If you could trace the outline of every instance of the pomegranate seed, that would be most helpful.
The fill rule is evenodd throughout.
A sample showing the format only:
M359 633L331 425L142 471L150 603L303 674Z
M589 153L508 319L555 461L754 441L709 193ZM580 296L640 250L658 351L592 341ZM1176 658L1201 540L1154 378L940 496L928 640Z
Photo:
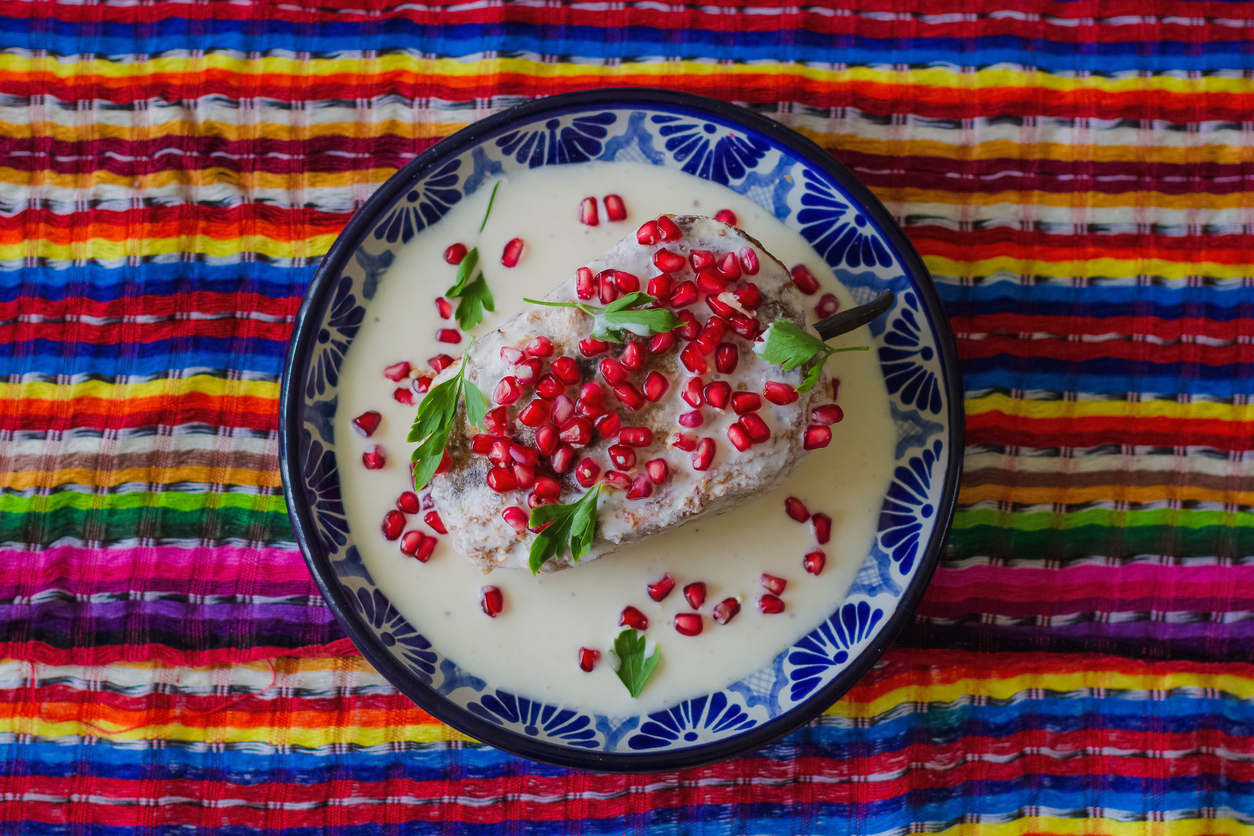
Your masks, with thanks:
M693 340L698 334L700 330L700 324L697 320L695 314L690 311L681 311L676 314L676 318L684 324L672 331L678 336L686 340Z
M630 470L636 465L636 454L633 448L625 445L617 444L609 447L607 451L611 462L615 468L622 470Z
M819 425L809 425L805 431L803 439L803 449L810 450L824 448L829 445L832 435L830 427Z
M435 301L440 318L446 320L451 319L453 314L453 308L451 303L446 299L442 297L437 297Z
M394 382L398 382L408 376L412 367L408 361L402 361L395 364L390 365L385 368L384 373L386 377Z
M542 375L536 383L535 387L537 396L544 400L552 400L565 393L565 384L563 383L550 373Z
M627 380L628 376L628 371L618 359L612 358L606 358L600 362L599 369L602 376L608 382L612 385L618 384Z
M607 219L614 222L626 220L627 215L627 211L622 197L616 194L611 194L604 197L604 203Z
M742 423L738 421L728 427L727 432L727 436L737 450L743 452L749 450L752 446L752 441L747 431Z
M690 253L690 259L693 270L697 272L714 266L716 258L714 253L709 250L692 250Z
M620 401L628 410L633 412L638 410L645 405L645 399L642 393L631 383L622 383L613 387L613 392Z
M416 557L419 550L423 543L428 539L434 539L428 537L420 531L415 529L406 532L401 536L398 545L399 550L404 554L411 557Z
M590 381L582 385L580 389L578 397L580 402L587 404L590 409L604 409L604 391L601 385L594 381Z
M629 605L620 613L619 625L643 631L648 629L648 620L646 616L635 607Z
M647 359L647 355L643 344L635 341L629 341L626 345L619 359L620 364L627 369L634 370L642 369Z
M578 662L580 669L586 672L591 672L599 662L601 655L600 650L591 649L584 647L580 647L578 654Z
M437 467L434 475L439 475L451 469L452 461L447 449L442 452L441 462Z
M843 410L839 405L833 404L829 404L812 409L811 418L813 423L823 426L827 426L838 423L843 419Z
M627 490L632 485L632 480L629 475L620 471L611 470L605 472L604 482L611 487L622 490Z
M503 610L503 596L498 587L492 586L486 586L480 589L480 603L482 611L490 617L494 618Z
M428 561L438 543L438 538L428 536L424 538L414 555L417 560L424 563Z
M697 448L692 457L693 468L698 471L704 471L708 469L712 463L715 455L716 447L714 440L709 438L703 438L698 443Z
M411 382L411 389L414 394L425 394L428 390L433 378L429 376L425 375L415 378Z
M676 344L676 339L673 333L669 332L662 332L655 335L651 340L649 346L649 352L652 354L659 354L669 350Z
M605 270L597 275L599 298L603 305L607 305L616 300L620 295L618 287L614 279L614 271L610 270Z
M559 437L557 428L551 424L544 424L537 429L535 435L535 440L538 451L544 455L552 455L557 449L559 445Z
M555 473L562 474L568 471L573 463L574 459L574 452L572 448L567 446L561 446L553 455L551 459L551 466Z
M593 274L590 268L584 267L579 267L576 273L576 290L578 298L582 300L591 299L596 293L597 285Z
M524 352L516 347L506 346L502 346L499 352L501 359L509 365L513 366L518 364L524 360L525 356Z
M771 436L771 432L769 427L763 419L756 413L750 413L743 416L740 420L751 440L755 444L759 444L769 440Z
M596 197L587 197L580 202L578 215L579 220L582 224L595 227L599 225L597 201Z
M438 341L448 344L456 344L461 342L461 333L457 329L447 328L437 329L436 336Z
M669 216L664 215L657 218L657 226L661 242L667 242L677 240L681 238L683 233L680 229Z
M560 434L560 439L565 443L575 447L581 447L587 445L592 437L592 425L586 418L576 417Z
M731 209L722 209L714 217L716 220L729 225L736 225L737 221L737 216Z
M561 493L561 486L557 479L549 476L536 476L534 489L536 494L547 499L553 499L559 497Z
M519 382L524 386L531 386L541 377L543 370L543 360L536 358L531 358L518 365L515 370L515 376Z
M696 375L700 375L706 373L709 368L704 356L695 341L690 343L680 352L680 360L686 369Z
M654 484L661 485L666 479L669 474L669 466L665 459L658 458L646 461L645 470L649 477Z
M518 379L512 376L506 376L501 379L495 388L493 394L493 401L500 405L510 405L518 401L523 396L523 388Z
M549 338L542 336L537 336L529 342L525 348L525 353L533 357L544 358L552 356L554 349L552 342Z
M791 268L790 272L793 282L804 295L813 295L819 288L819 283L809 269L802 264L798 264Z
M555 498L546 497L539 495L534 489L528 496L527 501L528 507L533 509L544 505L555 504L559 501Z
M570 357L563 356L555 358L551 363L550 372L565 385L574 385L579 383L582 375L575 360Z
M704 399L702 394L702 390L704 386L702 379L697 377L687 379L681 392L681 396L691 407L698 408L704 404Z
M412 388L396 388L393 393L393 399L399 403L409 406L414 404L413 392Z
M486 480L489 487L493 490L499 493L503 493L517 489L517 481L513 472L509 467L497 466L489 470Z
M703 618L698 614L683 613L675 615L674 624L676 631L685 636L695 636L701 634L703 627Z
M508 411L506 407L496 407L486 413L483 428L493 435L499 436L508 434L510 430L510 424L508 415Z
M703 354L708 355L713 353L727 331L727 321L720 317L714 316L708 319L695 341Z
M511 464L513 460L510 451L512 443L509 439L503 438L498 438L493 443L487 455L489 459L494 465L501 466Z
M816 549L804 555L803 564L805 571L813 575L818 576L822 571L825 565L826 555L822 550Z
M832 521L828 515L821 513L815 513L811 518L812 525L817 541L820 545L826 544L830 541Z
M640 287L640 282L639 277L629 272L616 270L613 275L615 283L619 291L624 294L632 293L638 291Z
M694 429L703 425L704 419L700 409L682 413L677 419L679 424L685 428Z
M740 612L740 603L734 598L728 597L713 607L712 616L715 622L721 625L726 624Z
M671 273L681 271L686 265L686 261L682 256L667 249L663 248L654 253L652 262L660 271Z
M420 499L414 491L406 491L401 493L396 502L397 509L404 513L413 514L418 513L421 509Z
M502 512L502 519L508 524L520 535L526 531L529 519L529 515L521 508L517 506L512 506L505 508Z
M356 431L364 437L370 437L377 429L381 421L381 414L376 411L367 411L353 419L351 423Z
M765 614L777 614L784 611L785 606L781 599L771 594L763 594L758 601L758 609Z
M698 292L696 284L691 281L685 281L677 285L671 293L668 303L671 307L679 308L696 302L698 297Z
M636 476L631 487L627 493L627 498L633 500L647 498L653 493L653 484L646 475L642 473Z
M509 452L512 461L529 466L533 466L537 463L539 455L538 451L518 443L511 443Z
M652 429L644 427L626 427L621 429L619 436L621 443L635 447L647 447L651 445L653 440L653 433Z
M404 514L397 510L391 509L385 515L382 524L382 531L386 540L393 541L399 538L404 528L406 519Z
M637 231L636 235L638 243L642 245L649 246L657 244L660 239L660 235L657 222L650 220L641 225Z
M725 381L716 381L709 384L704 388L703 393L705 401L713 408L722 411L727 407L731 397L732 391L729 383Z
M424 515L424 522L439 534L447 534L447 530L438 511L433 510Z
M785 579L765 573L761 575L761 583L764 589L771 594L776 596L781 595L786 587L787 583Z
M370 470L377 470L383 468L386 463L386 456L384 451L378 444L373 444L366 447L362 454L362 461L364 466Z
M534 485L536 477L535 468L530 466L519 463L515 463L512 468L518 489L526 490L530 488Z
M804 523L810 519L810 513L802 501L795 497L790 496L785 499L785 508L786 512L790 517L798 522Z
M621 419L617 412L613 411L609 411L595 420L594 425L599 435L606 440L617 436L621 427Z
M509 268L515 267L518 263L522 255L524 247L524 241L520 238L512 238L505 246L501 258L501 264Z
M822 296L815 309L817 315L821 318L825 318L834 315L839 309L839 301L834 294L828 293Z
M721 343L716 347L715 354L715 367L720 373L727 374L733 374L738 364L739 353L737 347L730 343Z
M451 265L459 265L469 251L464 244L459 243L455 243L446 248L442 256L446 262Z
M726 290L727 280L713 268L708 268L697 274L697 285L699 290L708 294L715 295L719 294Z
M761 408L762 403L760 395L754 392L750 392L740 391L733 394L731 399L732 407L736 414L740 415L757 411Z
M731 252L727 252L719 258L717 265L718 272L728 281L733 281L741 277L741 267L738 259L735 253Z
M697 610L703 605L706 598L706 584L703 582L694 582L687 585L683 588L683 595L692 609Z
M749 246L740 248L738 255L743 274L748 275L757 275L760 265L756 250Z
M600 468L593 459L589 457L585 457L576 468L575 473L576 478L582 487L589 488L594 485L600 472Z
M646 589L651 599L656 602L660 602L666 598L674 588L676 584L675 580L670 573L665 573L661 579L654 583L647 585Z
M673 282L672 278L669 274L663 273L650 279L647 286L647 291L649 295L666 302L673 289Z
M756 339L763 329L760 322L756 318L747 317L738 313L733 313L729 319L729 323L732 330L741 337L748 340Z
M688 452L696 451L697 443L695 436L686 433L674 432L668 442L669 446Z
M609 347L609 343L590 337L586 337L578 343L581 354L586 357L592 357L600 354L606 351Z
M793 387L783 383L774 381L767 381L764 386L764 397L769 401L778 405L787 405L793 403L798 399L798 395L796 391Z
M574 418L576 413L576 406L567 396L563 394L554 399L551 408L551 416L554 424L561 430L565 430Z
M438 354L428 360L429 366L438 374L453 364L456 360L452 356L445 354Z
M756 310L762 304L762 295L760 290L756 284L750 282L743 285L734 292L735 297L742 307L748 310Z
M548 403L541 399L535 399L525 407L522 410L519 415L519 422L528 427L537 428L547 423L550 416L550 408Z
M660 401L667 391L669 387L669 380L664 376L655 371L651 371L647 376L644 385L644 392L645 396L649 401L656 402Z

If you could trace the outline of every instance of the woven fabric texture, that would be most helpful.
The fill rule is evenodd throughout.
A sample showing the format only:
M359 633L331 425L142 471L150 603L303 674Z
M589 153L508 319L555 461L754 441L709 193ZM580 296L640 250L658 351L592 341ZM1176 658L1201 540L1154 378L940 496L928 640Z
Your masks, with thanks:
M301 827L337 833L979 833L1141 833L1170 823L1187 834L1248 832L1254 820L1254 467L1254 258L1254 14L1248 4L1221 2L968 2L957 12L921 2L666 5L646 2L308 6L237 2L58 3L17 0L0 7L0 659L0 833L245 832ZM277 470L277 399L285 345L311 272L354 210L398 167L454 130L518 102L563 91L618 85L666 87L735 101L801 131L850 167L896 216L933 273L957 334L968 412L965 471L950 543L917 617L876 670L817 722L760 753L707 769L657 776L596 776L528 763L467 740L418 711L358 658L318 596L293 541Z

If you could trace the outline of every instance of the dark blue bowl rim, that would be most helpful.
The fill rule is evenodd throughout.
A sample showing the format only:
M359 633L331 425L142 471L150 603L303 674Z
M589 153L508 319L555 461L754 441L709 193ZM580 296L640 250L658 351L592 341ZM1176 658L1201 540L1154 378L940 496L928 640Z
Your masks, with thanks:
M560 94L525 103L469 125L432 146L393 174L352 217L319 264L298 312L284 368L280 397L279 453L285 500L298 545L319 590L335 618L367 660L398 689L436 719L477 740L522 757L561 766L601 772L645 773L693 768L732 758L769 744L812 720L846 693L873 666L911 618L937 566L952 521L962 463L964 423L963 394L954 340L940 297L918 253L877 198L842 164L806 137L759 114L724 101L686 93L648 88L606 88ZM312 515L300 486L299 435L305 409L300 387L313 346L323 304L346 263L386 209L420 177L440 163L515 123L586 108L621 109L635 105L668 107L716 117L756 132L831 176L859 202L896 251L915 284L936 336L948 405L949 437L946 476L937 509L939 519L914 575L875 640L826 686L792 710L734 738L673 751L641 753L598 753L559 746L528 738L474 716L412 676L359 620L352 603L338 583L328 555L317 539Z

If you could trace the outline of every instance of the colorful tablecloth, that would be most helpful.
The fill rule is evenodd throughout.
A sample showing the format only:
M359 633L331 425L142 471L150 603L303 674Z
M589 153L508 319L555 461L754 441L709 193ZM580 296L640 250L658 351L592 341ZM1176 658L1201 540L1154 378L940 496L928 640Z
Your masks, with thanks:
M337 833L909 833L1246 833L1254 823L1254 406L1254 6L1227 2L903 2L821 3L479 2L452 4L81 3L13 0L0 6L0 724L0 833L237 833L302 826ZM293 542L277 471L276 406L284 347L314 266L355 208L399 165L472 120L534 96L610 85L657 85L741 102L810 136L853 169L885 202L925 258L949 309L963 360L968 430L964 481L951 541L916 620L875 670L816 723L741 760L677 774L605 777L529 763L467 740L416 709L356 656L315 591Z

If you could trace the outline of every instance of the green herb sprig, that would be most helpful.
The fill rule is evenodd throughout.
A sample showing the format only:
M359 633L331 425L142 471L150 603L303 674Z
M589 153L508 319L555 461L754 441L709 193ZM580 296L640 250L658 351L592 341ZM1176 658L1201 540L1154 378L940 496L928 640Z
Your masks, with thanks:
M479 263L479 254L476 247L469 250L459 265L454 284L445 294L446 299L461 298L455 313L459 327L465 332L482 322L485 311L494 312L494 300L485 278L481 271L475 276ZM481 225L480 232L485 228L501 181L497 181L493 187Z
M552 522L533 541L529 555L529 566L534 576L548 559L558 557L569 551L575 563L588 552L595 537L597 517L597 501L602 487L599 483L574 503L543 505L532 510L528 523L533 529Z
M626 687L633 698L637 699L661 660L660 649L655 647L653 654L646 657L646 640L643 634L627 627L616 638L613 645L615 654L619 657L620 665L616 672L618 677Z
M481 427L487 410L486 399L477 386L465 379L468 354L473 343L473 338L463 355L460 367L456 375L430 389L420 402L416 416L407 438L410 443L421 442L411 455L411 461L415 463L413 478L415 489L420 489L429 483L440 463L451 432L459 399L465 398L467 421L475 427Z
M620 343L625 342L625 331L644 337L648 337L680 327L684 324L670 311L664 308L649 308L641 307L657 302L656 298L644 292L636 291L619 298L604 308L576 302L555 302L523 298L526 302L545 306L577 308L594 318L593 338Z
M777 319L770 325L761 355L766 362L781 366L782 370L789 371L808 362L821 355L821 359L811 367L801 385L796 388L798 392L803 393L810 390L818 381L826 359L836 353L868 350L868 346L857 346L834 349L789 320Z

